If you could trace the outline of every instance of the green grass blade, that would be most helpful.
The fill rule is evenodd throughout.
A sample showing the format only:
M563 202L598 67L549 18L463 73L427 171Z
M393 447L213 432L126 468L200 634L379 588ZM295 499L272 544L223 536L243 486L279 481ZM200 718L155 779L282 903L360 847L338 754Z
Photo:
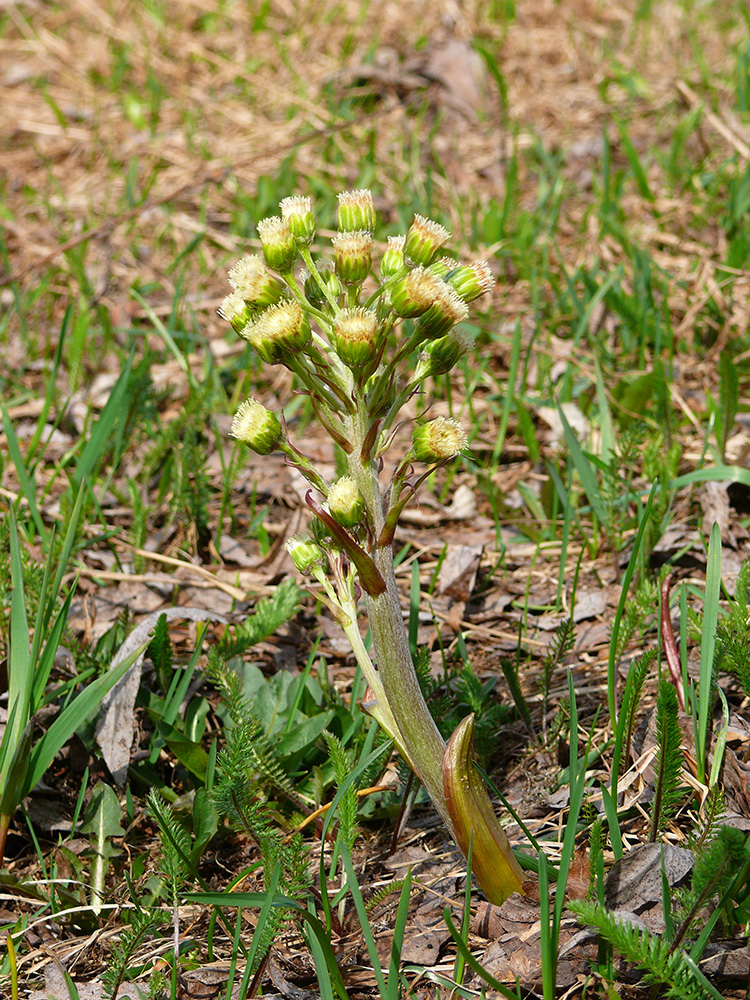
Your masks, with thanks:
M47 385L41 412L38 417L34 433L27 449L27 462L33 463L43 435L51 408L57 392L57 376L62 360L63 347L69 330L74 307L69 304L64 315L56 347L53 362L47 380Z
M657 489L659 485L657 480L653 485L641 516L633 547L624 578L612 628L612 634L610 642L608 664L608 708L610 716L610 723L614 728L617 718L616 689L616 665L617 642L623 614L631 583L638 561L645 531L653 504ZM617 783L619 776L619 761L616 756L613 760L611 791L616 800Z
M256 925L253 933L247 958L247 967L248 973L253 969L263 935L266 922L273 907L273 900L276 894L281 874L281 865L278 861L274 867L267 884L266 897L260 909Z
M12 508L10 514L10 533L11 578L10 645L8 660L8 711L13 715L13 722L8 724L10 732L6 746L14 748L30 717L34 667L30 653L28 623L26 611L23 571L19 540ZM0 785L4 784L4 776L0 773Z
M522 1000L522 994L518 988L515 992L491 975L470 952L458 929L454 925L450 909L446 906L443 911L443 918L459 952L468 966L494 990L507 1000Z
M335 991L342 1000L349 1000L327 932L316 916L291 897L277 895L272 898L272 906L294 911L297 917L304 920L314 935L325 958L326 967ZM245 907L261 907L269 894L264 892L201 892L184 894L187 901L199 902L221 908L230 906Z
M696 962L689 953L683 953L683 959L700 988L704 990L706 995L714 1000L725 1000L725 998L708 979L702 971Z
M730 712L727 700L721 686L717 685L716 690L722 705L722 722L719 731L716 735L714 749L712 759L711 772L709 776L709 788L711 788L716 784L720 777L723 766L729 725Z
M147 647L149 643L144 643L123 660L85 688L60 714L33 748L30 758L29 771L26 779L24 796L40 780L56 755L74 733L97 708L105 696Z
M718 622L721 575L721 537L719 525L715 522L712 528L709 542L706 575L706 584L702 631L700 665L698 711L695 734L698 775L700 781L705 782L706 751L712 704L711 697L713 686L713 671L716 627Z
M390 956L386 996L388 1000L399 1000L399 985L401 962L401 955L410 898L412 878L411 870L409 868L400 894L395 923Z
M192 390L197 392L199 385L191 369L187 360L168 329L156 314L148 303L136 290L131 288L130 294L141 306L170 351L186 376Z
M32 647L32 675L31 712L37 711L44 701L45 692L63 632L67 624L75 586L74 584L69 590L46 640L44 648L40 656L33 655L34 651Z
M381 965L367 912L347 845L342 842L340 846L341 857L347 876L347 884L359 918L360 928L373 968L379 994L385 1000L398 1000L398 994L394 997L388 989ZM397 990L397 976L394 980ZM393 961L393 952L391 958Z
M93 475L104 454L111 448L116 426L122 421L133 362L134 354L131 352L106 403L93 427L89 438L78 460L73 476L74 481L79 484Z
M734 482L750 487L750 470L739 466L718 464L718 465L700 469L677 477L670 482L669 486L670 490L679 490L685 486L709 481Z
M509 421L511 410L515 400L515 389L520 358L522 339L520 319L515 325L512 343L506 391L504 396L499 428L491 459L491 468L495 468L498 464L502 451Z
M640 160L638 153L629 136L623 122L616 118L615 123L620 135L621 145L632 170L637 187L641 197L650 202L655 202L655 197L649 185L646 173Z
M469 843L469 849L467 853L467 876L464 891L464 900L460 932L465 942L468 937L471 918L471 900L472 880L471 876L472 868L473 838L473 833ZM461 953L458 951L454 962L453 979L459 985L463 984L465 972L465 961Z
M16 434L4 405L2 411L2 420L9 456L17 474L22 495L27 502L30 514L37 532L42 540L47 541L48 534L36 502L36 488L32 478L29 473L22 455Z
M0 816L7 817L12 817L23 796L33 737L33 721L29 720L16 744L0 786Z
M334 993L329 968L324 950L315 934L305 933L305 929L303 928L305 939L313 959L317 976L317 984L320 995L320 1000L334 1000Z
M576 435L566 417L563 408L558 405L558 411L563 427L565 439L570 455L582 484L588 500L599 522L603 525L607 523L607 510L598 483L594 466L583 450Z
M615 862L623 856L623 846L619 821L615 798L603 784L601 788L604 811L607 819L610 842Z
M601 436L601 460L608 465L616 456L616 442L613 421L599 362L595 355L594 362L596 378L597 398L599 413L599 424Z

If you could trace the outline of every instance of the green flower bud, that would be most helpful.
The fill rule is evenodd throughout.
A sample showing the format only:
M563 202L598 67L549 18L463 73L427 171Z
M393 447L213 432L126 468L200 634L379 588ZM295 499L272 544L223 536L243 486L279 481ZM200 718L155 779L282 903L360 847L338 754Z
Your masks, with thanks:
M457 267L450 271L445 277L446 282L453 287L462 299L467 303L472 301L489 291L493 287L495 280L489 266L486 261L475 261L470 264Z
M327 301L321 289L319 284L305 267L300 271L299 278L303 285L304 293L307 300L311 305L318 309L326 307ZM317 262L318 274L327 286L333 299L338 300L343 291L343 287L333 268L333 264L329 261Z
M344 309L336 319L331 340L339 357L352 371L365 366L377 355L378 345L378 326L375 312L362 308Z
M231 436L247 445L254 451L261 455L267 455L275 450L282 434L281 423L277 414L267 410L257 399L249 398L240 405L233 419L230 432Z
M373 239L367 231L342 232L332 237L332 244L334 249L336 273L344 284L350 286L360 285L369 274L371 267L371 254Z
M251 321L253 315L253 311L245 301L241 293L236 290L224 298L218 310L218 314L224 319L230 323L236 333L240 333L247 323Z
M429 376L433 377L448 373L470 349L472 345L472 340L469 334L463 330L451 330L448 334L435 340L428 341L421 351L415 376L420 379Z
M293 535L285 542L286 548L298 572L308 574L317 566L322 566L325 560L324 553L318 544L308 535Z
M297 244L286 222L281 217L275 216L260 221L257 227L263 250L266 263L271 269L285 275L291 271L297 258Z
M444 279L448 273L456 268L456 263L455 259L445 256L431 263L428 270L436 276Z
M360 522L364 513L364 500L354 479L348 476L344 476L331 485L327 498L330 514L338 523L347 528L352 528Z
M241 336L250 342L264 362L271 364L281 364L288 354L302 351L311 340L311 330L308 318L297 301L285 301L267 309L241 331Z
M305 196L290 196L280 201L280 208L283 220L299 245L308 246L312 243L315 233L315 220L312 208L312 199Z
M413 435L413 446L414 456L416 460L427 464L431 464L455 457L467 446L468 441L467 436L460 424L451 418L446 418L441 416L415 428Z
M407 266L414 267L419 265L426 266L432 263L444 245L448 242L451 234L442 226L434 221L417 214L414 219L407 233L404 246L404 259Z
M317 517L313 517L310 527L313 539L321 546L327 550L336 549L335 541L332 537L329 527Z
M403 269L404 265L403 249L405 240L405 236L389 236L387 248L384 252L381 260L380 269L381 278L384 280L394 275Z
M362 231L374 233L376 222L376 215L372 195L367 188L338 193L339 206L338 211L338 227L341 232L350 231Z
M229 281L233 288L240 294L251 309L256 311L277 303L283 297L286 286L277 276L269 271L259 255L253 254L241 258L228 272Z
M440 284L441 288L429 309L420 316L417 327L424 339L436 339L445 336L453 326L467 318L469 313L468 307L453 288L441 279L436 279Z
M444 283L441 279L433 275L422 266L409 271L401 278L396 280L390 289L393 310L398 316L414 318L422 315L430 308L441 293Z

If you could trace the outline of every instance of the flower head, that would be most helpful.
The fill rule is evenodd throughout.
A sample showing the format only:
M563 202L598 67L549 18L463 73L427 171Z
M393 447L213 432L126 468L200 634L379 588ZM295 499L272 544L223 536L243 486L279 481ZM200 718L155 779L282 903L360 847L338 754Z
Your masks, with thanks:
M417 461L431 464L455 457L468 445L468 439L466 433L456 420L440 416L414 429L413 436L413 444L414 456Z
M267 455L274 451L279 441L282 431L279 417L254 398L249 398L240 405L233 419L230 432L231 436L247 445L254 451L261 455Z
M373 239L369 232L364 230L343 232L333 236L332 243L334 249L336 273L345 285L360 285L369 274L371 267L371 255Z
M244 256L228 272L229 281L232 286L242 297L251 309L261 309L276 303L283 297L285 285L279 278L268 270L262 258L256 254Z
M443 281L422 267L416 267L394 282L390 289L393 310L398 316L411 318L421 316L431 307L438 297L444 285Z
M266 263L271 269L285 275L291 271L297 258L297 243L285 220L279 216L273 216L260 221L257 227L263 250Z
M381 259L380 269L381 277L386 279L396 274L404 268L404 260L403 251L405 240L404 235L388 236L388 243Z
M286 548L298 572L308 575L316 566L322 566L324 562L324 553L315 540L307 535L293 535L285 543Z
M269 364L282 363L288 354L301 351L310 342L312 334L307 316L296 301L284 301L263 311L258 317L241 331L241 336L250 342L262 359Z
M491 290L495 282L494 277L487 262L479 260L466 265L456 267L444 276L447 283L451 285L465 302L470 302Z
M440 287L434 300L427 311L422 314L418 322L418 328L422 335L423 339L434 339L442 337L458 323L466 319L469 313L468 306L453 288L441 279L436 279L439 283Z
M253 312L252 308L246 303L244 298L240 292L235 290L224 298L218 310L219 315L231 324L235 332L239 333L252 318Z
M308 246L312 243L315 233L315 220L312 208L312 198L298 195L285 198L280 202L281 217L299 245Z
M443 256L429 265L429 271L439 277L445 278L448 273L456 268L457 263L456 260L447 256Z
M344 309L336 319L332 334L332 341L339 358L351 369L357 369L366 366L376 356L378 349L378 328L377 317L374 311L360 307L349 309Z
M364 513L364 501L356 481L348 476L343 476L330 486L327 500L330 513L338 523L347 528L352 528L360 522Z
M407 266L414 267L419 265L427 266L433 262L442 248L449 240L451 234L441 225L418 214L417 213L407 233L404 248L404 259Z
M338 227L341 232L348 231L365 231L372 234L375 230L376 216L372 194L367 188L338 193L339 206L338 211Z
M415 376L420 379L427 376L433 377L448 373L470 349L472 345L472 340L469 334L462 330L451 330L448 334L440 338L428 341L421 351Z

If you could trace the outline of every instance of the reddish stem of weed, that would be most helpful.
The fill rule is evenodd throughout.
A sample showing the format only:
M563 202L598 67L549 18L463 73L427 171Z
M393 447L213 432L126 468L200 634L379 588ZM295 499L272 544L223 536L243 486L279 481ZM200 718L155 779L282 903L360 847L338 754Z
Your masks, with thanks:
M662 584L661 593L661 640L666 655L669 671L677 693L680 710L685 712L685 697L683 685L680 658L673 630L669 608L669 602L672 578L672 574L667 574Z

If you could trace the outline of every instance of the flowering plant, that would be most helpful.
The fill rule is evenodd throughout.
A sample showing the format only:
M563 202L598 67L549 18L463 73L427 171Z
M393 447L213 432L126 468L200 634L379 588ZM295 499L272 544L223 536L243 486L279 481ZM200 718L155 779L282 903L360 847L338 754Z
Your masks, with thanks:
M311 198L296 196L283 199L279 215L257 224L264 255L245 256L228 272L232 288L219 311L239 335L251 343L264 363L284 365L295 375L319 421L346 457L346 474L329 483L292 441L282 418L251 397L240 406L232 425L232 435L263 456L280 449L311 485L305 499L314 515L312 536L292 536L286 544L296 568L319 586L315 593L342 626L369 687L363 706L388 734L424 786L465 856L471 850L473 871L490 902L499 902L522 887L523 876L473 762L473 715L463 720L446 745L422 696L409 649L394 571L392 545L399 515L422 481L435 469L455 458L467 445L467 436L457 421L438 416L415 427L409 451L385 480L383 458L393 441L394 423L404 405L428 377L447 373L470 348L470 338L457 327L469 314L468 304L489 290L494 280L485 261L463 264L441 254L451 235L439 224L417 215L405 236L390 237L375 277L372 260L376 215L370 191L356 190L339 194L338 233L332 238L333 262L323 262L312 257L315 224ZM364 646L358 623L359 600L363 594L372 638L374 660ZM304 270L294 273L301 258Z

